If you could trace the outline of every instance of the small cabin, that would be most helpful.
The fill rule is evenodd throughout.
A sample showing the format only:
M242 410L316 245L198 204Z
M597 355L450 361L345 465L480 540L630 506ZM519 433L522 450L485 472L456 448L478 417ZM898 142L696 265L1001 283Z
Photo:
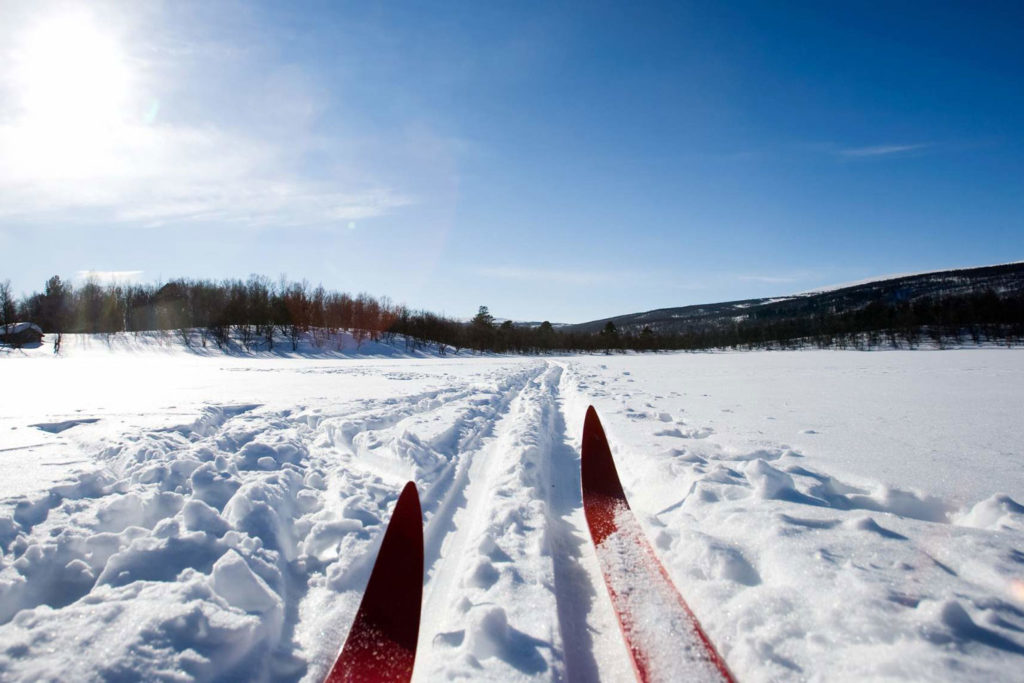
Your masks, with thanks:
M0 326L0 343L15 346L21 346L40 343L44 335L43 331L38 325L28 322L18 322Z

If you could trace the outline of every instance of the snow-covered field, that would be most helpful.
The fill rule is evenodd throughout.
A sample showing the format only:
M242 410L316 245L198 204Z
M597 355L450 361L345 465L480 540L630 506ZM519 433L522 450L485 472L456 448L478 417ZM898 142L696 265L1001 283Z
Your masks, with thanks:
M584 411L591 402L601 415L631 504L660 558L739 680L1020 680L1024 665L1024 352L1017 350L691 354L560 357L403 357L384 347L367 347L374 357L244 357L190 353L172 343L164 345L68 338L62 359L41 349L0 359L0 680L320 680L347 633L393 503L406 480L416 480L425 513L426 577L416 679L629 680L632 672L598 568L581 509L578 450Z

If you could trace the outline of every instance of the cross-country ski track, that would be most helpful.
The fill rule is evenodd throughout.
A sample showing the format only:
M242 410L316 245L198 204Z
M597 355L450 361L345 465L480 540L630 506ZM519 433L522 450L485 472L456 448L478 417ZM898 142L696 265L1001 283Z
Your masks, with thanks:
M593 403L601 414L626 494L654 551L738 680L1013 679L1024 663L1024 518L1019 465L1006 467L998 490L984 479L963 496L943 477L915 482L905 466L891 472L833 457L843 443L814 437L844 429L841 409L801 410L798 391L828 393L850 379L843 363L818 386L777 384L776 401L757 402L765 381L793 374L799 354L774 354L760 372L752 365L726 377L717 357L680 356L508 358L349 361L180 361L182 380L154 407L115 400L91 412L27 406L0 423L13 449L40 449L79 463L79 473L19 495L8 491L0 506L0 676L6 680L320 680L330 667L351 624L391 510L406 480L416 481L424 515L425 586L414 680L632 680L633 670L590 540L578 483L584 410ZM948 352L960 382L970 368L1020 377L1019 352ZM849 356L875 379L888 376L894 354L809 354L823 368ZM915 435L881 423L882 416L906 409L911 431L914 395L868 411L911 459ZM200 400L191 393L196 377L208 375L221 400ZM1012 433L985 457L1013 456ZM784 422L791 438L780 440L776 422ZM754 387L745 405L744 380ZM1001 393L991 403L1016 399Z

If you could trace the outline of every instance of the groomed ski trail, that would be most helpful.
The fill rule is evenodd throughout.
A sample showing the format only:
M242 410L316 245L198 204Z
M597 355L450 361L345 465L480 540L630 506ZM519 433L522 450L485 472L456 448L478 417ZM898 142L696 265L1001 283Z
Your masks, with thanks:
M585 525L579 488L579 453L568 441L558 393L564 368L548 361L543 372L525 386L495 428L493 437L474 457L467 474L463 505L452 515L440 558L428 571L415 680L627 680L631 673L628 657L607 599ZM598 666L597 651L604 653Z

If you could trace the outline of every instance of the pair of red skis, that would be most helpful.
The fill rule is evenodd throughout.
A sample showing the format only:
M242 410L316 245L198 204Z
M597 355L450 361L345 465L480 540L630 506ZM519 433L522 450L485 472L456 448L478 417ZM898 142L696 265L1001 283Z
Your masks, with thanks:
M727 667L659 562L629 507L616 470L607 440L594 407L588 409L584 424L581 460L581 484L584 510L606 585L639 681L676 680L702 680L731 683L733 679ZM347 681L407 681L412 677L420 619L424 560L421 511L415 483L409 482L403 489L387 529L367 587L344 646L326 679L328 683Z

